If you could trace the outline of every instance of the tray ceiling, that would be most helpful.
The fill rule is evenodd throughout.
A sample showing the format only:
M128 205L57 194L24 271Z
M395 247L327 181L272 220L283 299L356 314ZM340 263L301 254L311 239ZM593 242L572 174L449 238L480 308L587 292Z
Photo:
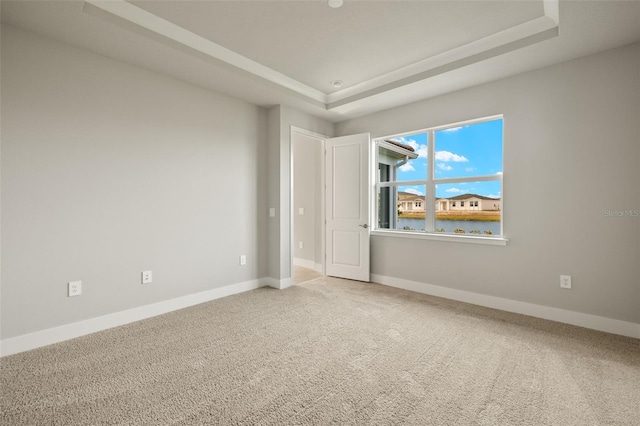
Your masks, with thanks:
M331 9L324 0L263 1L126 1L122 0L52 1L4 1L0 3L3 23L28 30L68 44L168 75L263 106L287 104L334 121L338 121L489 81L640 40L640 1L592 1L586 2L547 0L501 1L374 1L346 0L341 8ZM330 83L339 79L344 83L338 89Z

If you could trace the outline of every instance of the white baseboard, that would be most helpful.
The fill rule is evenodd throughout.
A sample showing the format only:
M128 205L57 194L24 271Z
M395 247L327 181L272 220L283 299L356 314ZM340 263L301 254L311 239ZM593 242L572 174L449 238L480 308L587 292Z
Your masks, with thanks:
M310 260L298 258L293 258L293 262L294 266L305 267L303 268L311 269L317 272L322 273L322 265L318 263L316 263Z
M370 281L389 286L468 303L501 310L535 317L583 327L596 330L640 339L640 324L587 314L513 300L439 286L385 276L372 274Z
M278 279L277 279L269 277L267 278L263 278L265 285L266 285L273 288L280 289L285 289L293 285L293 281L292 278Z
M52 328L3 340L0 343L0 357L13 354L60 342L137 321L213 300L270 285L269 280L264 278L234 284L198 293L106 315Z
M293 284L291 278L281 279L263 278L235 284L119 312L7 339L0 341L0 356L5 356L60 342L170 312L231 295L267 286L283 290ZM389 286L492 308L560 322L640 339L640 324L523 302L401 279L372 274L371 281Z

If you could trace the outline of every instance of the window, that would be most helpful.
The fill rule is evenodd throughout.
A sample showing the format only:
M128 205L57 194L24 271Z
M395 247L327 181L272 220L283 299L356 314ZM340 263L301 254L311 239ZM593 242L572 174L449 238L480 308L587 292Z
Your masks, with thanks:
M502 237L503 130L503 117L497 116L488 118L386 137L375 141L378 172L376 184L377 202L376 217L377 221L376 230L409 231L428 234L449 234L492 237Z

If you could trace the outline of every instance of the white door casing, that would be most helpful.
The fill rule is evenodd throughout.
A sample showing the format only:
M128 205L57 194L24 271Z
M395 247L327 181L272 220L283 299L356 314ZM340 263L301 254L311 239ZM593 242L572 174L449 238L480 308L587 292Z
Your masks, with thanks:
M326 275L369 282L370 278L370 236L369 232L370 202L369 174L370 160L370 138L369 133L326 139L326 174Z

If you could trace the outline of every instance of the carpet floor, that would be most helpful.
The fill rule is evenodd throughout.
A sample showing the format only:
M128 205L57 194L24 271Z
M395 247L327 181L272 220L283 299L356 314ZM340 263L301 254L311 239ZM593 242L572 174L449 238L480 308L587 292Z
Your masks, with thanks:
M282 290L263 288L1 359L1 425L321 425L328 424L351 425L640 425L640 340L475 306L378 285L323 277Z

